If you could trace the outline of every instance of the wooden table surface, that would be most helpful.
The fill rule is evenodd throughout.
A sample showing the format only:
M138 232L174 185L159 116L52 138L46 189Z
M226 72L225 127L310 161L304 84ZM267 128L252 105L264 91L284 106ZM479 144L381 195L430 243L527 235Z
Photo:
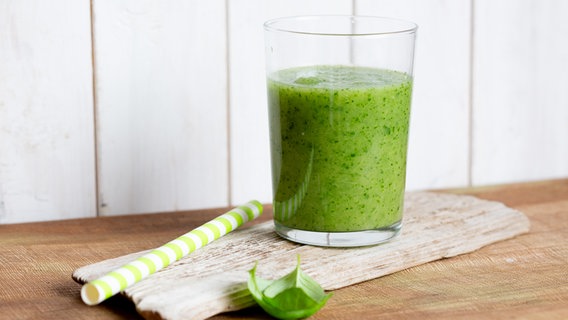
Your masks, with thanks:
M464 318L487 319L568 319L568 179L475 188L444 190L448 192L474 195L484 199L499 201L526 214L531 222L531 232L519 237L490 245L472 253L426 264L336 291L326 306L315 315L312 319L447 319ZM71 273L80 266L133 252L156 247L182 234L221 213L225 213L225 209L217 209L145 215L81 219L26 224L0 225L0 319L139 319L132 302L117 295L99 306L87 307L80 299L80 285L71 280ZM213 319L268 319L258 307L218 316ZM260 221L270 219L271 213L269 207Z

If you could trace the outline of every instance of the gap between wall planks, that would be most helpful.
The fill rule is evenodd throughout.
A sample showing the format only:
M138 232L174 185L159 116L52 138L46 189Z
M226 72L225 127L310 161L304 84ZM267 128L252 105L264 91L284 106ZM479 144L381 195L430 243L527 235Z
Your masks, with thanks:
M99 181L99 163L97 159L99 158L99 154L98 150L99 148L98 127L97 109L96 66L96 57L95 50L96 46L94 32L94 18L93 1L95 0L90 0L89 12L90 18L91 61L92 69L92 87L93 92L92 96L93 102L93 130L94 128L93 139L94 143L93 144L95 160L94 158L95 166L94 165L95 182L95 196L96 216L100 216L100 208L102 205L99 193L100 188Z

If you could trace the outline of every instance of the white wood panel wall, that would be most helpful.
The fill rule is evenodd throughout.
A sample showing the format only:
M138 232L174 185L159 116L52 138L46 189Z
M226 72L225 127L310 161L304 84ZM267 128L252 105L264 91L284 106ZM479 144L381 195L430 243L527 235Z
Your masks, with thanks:
M473 107L473 184L487 184L568 176L568 0L505 0L501 1L475 0L474 62Z
M562 0L307 0L191 0L145 1L77 0L5 0L0 3L0 223L179 210L234 205L252 198L270 202L271 192L267 118L265 100L262 22L273 17L308 14L352 14L391 16L412 20L419 24L415 71L415 82L408 167L408 188L413 189L464 186L568 176L568 3Z
M96 204L93 111L90 6L89 0L14 1L4 0L0 2L0 223L6 223L94 216L96 212Z
M96 93L99 200L99 214L110 215L144 212L171 211L228 205L227 88L225 0L127 1L93 0Z

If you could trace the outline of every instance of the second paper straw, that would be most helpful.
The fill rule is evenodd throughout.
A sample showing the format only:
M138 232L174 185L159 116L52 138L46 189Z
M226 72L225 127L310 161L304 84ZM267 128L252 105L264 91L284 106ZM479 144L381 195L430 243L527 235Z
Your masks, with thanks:
M228 212L181 236L129 263L99 278L84 285L81 291L82 300L89 305L94 305L98 304L151 274L156 272L196 250L234 230L243 224L260 216L263 210L262 206L257 200L253 200Z

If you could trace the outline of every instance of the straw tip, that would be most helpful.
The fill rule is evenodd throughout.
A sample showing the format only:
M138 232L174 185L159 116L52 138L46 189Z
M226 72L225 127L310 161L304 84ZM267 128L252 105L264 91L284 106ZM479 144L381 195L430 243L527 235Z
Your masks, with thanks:
M102 294L99 290L97 286L91 283L86 283L81 289L81 297L84 303L90 306L96 305L100 303L102 300Z

